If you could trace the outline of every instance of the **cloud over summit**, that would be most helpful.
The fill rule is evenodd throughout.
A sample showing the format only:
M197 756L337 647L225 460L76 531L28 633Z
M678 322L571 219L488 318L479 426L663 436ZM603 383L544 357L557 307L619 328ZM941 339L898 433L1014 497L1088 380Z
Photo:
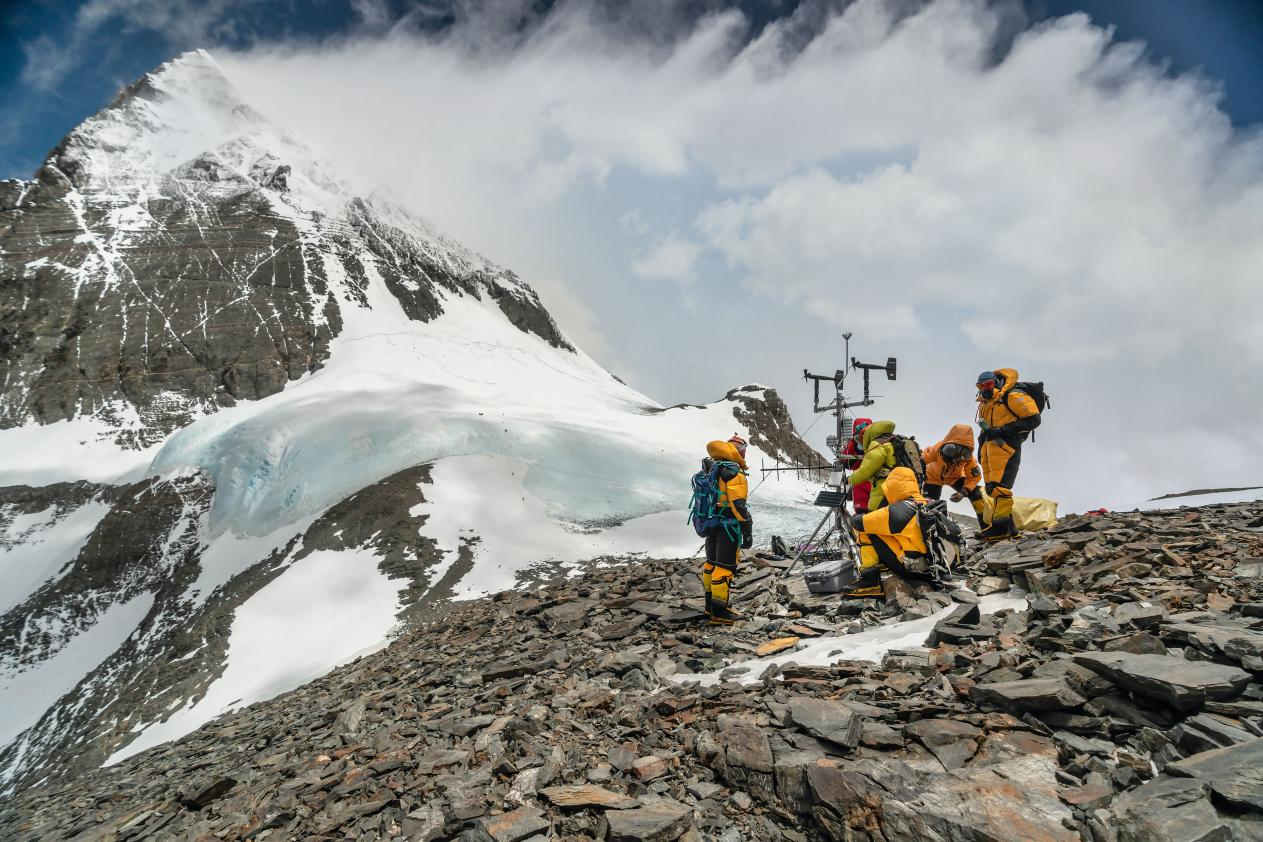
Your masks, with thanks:
M744 15L731 9L677 20L679 4L660 4L652 15L570 2L534 19L518 3L464 16L440 34L402 28L313 45L259 47L224 58L224 65L260 108L345 165L366 188L389 189L475 247L531 276L555 278L596 325L639 318L659 331L660 357L637 346L644 332L601 332L611 358L645 388L697 393L707 373L665 370L665 360L687 356L690 319L716 299L748 330L790 310L809 315L820 335L845 327L896 345L914 367L970 370L1010 362L1063 385L1066 424L1122 418L1132 434L1110 444L1112 457L1143 470L1157 489L1192 478L1185 470L1156 466L1182 433L1171 429L1161 394L1191 394L1188 418L1263 452L1263 403L1255 373L1263 362L1263 143L1258 132L1235 130L1218 106L1218 87L1197 75L1171 76L1136 44L1120 43L1082 14L1023 29L1009 6L962 0L914 4L863 0L848 5L808 4L756 32ZM780 346L760 351L789 372L808 348L802 324L784 321ZM904 393L894 407L926 426L971 409L927 405ZM1232 470L1263 471L1258 459ZM630 211L645 225L619 225ZM1061 454L1077 452L1068 435Z

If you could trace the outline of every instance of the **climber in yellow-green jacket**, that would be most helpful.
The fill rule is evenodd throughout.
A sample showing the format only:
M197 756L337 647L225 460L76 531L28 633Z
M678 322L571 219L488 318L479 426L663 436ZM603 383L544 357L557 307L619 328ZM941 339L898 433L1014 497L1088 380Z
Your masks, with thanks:
M869 497L868 508L871 512L885 505L883 486L886 478L896 465L894 445L888 440L895 430L895 422L888 420L882 420L871 424L863 432L862 442L864 455L859 465L848 477L848 484L852 487L868 482L872 482L872 490Z

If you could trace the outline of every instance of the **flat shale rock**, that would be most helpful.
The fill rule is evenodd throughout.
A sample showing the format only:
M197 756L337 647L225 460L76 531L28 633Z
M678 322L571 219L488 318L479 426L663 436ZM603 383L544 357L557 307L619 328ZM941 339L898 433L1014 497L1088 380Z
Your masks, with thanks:
M235 779L225 776L219 776L196 783L180 794L178 800L182 805L191 810L201 810L217 799L223 796L238 783Z
M639 805L639 801L629 796L592 785L563 785L546 787L540 791L543 797L556 806L571 808L588 807L595 807L620 810L633 808Z
M919 720L908 724L904 729L905 734L916 739L932 752L948 771L960 768L976 754L982 734L981 730L969 724L949 719L936 719Z
M1251 809L1263 813L1263 737L1242 744L1203 752L1169 764L1166 771L1174 775L1192 778L1208 783L1213 792L1229 803L1241 809Z
M546 831L550 828L550 822L538 808L524 806L515 810L495 816L486 817L479 822L479 838L488 842L516 842Z
M1200 708L1206 701L1231 699L1241 694L1251 680L1250 674L1238 668L1208 662L1179 660L1168 656L1135 654L1122 652L1090 653L1075 654L1074 661L1107 678L1119 686L1146 697L1156 699L1184 711Z
M1251 837L1238 836L1229 821L1217 813L1209 797L1209 786L1203 781L1182 779L1160 778L1122 795L1113 802L1112 807L1117 817L1117 835L1120 842L1233 842Z
M1085 698L1073 690L1063 678L1033 678L1008 681L976 684L968 690L969 697L976 702L991 704L1015 712L1039 712L1078 708L1086 702Z
M636 760L631 767L639 779L647 782L655 779L667 773L667 764L659 757L650 755Z
M812 815L830 839L881 842L922 842L928 840L1048 840L1055 842L1077 842L1080 835L1061 824L1071 817L1071 809L1056 798L1051 768L1045 765L1039 771L1008 769L1001 765L946 774L919 774L908 768L818 764L807 769L808 784L813 798Z
M795 724L814 736L839 746L852 749L858 745L863 731L863 724L861 719L853 710L838 702L798 696L791 699L789 705L790 716Z
M755 654L761 657L771 655L792 648L798 644L801 638L797 636L789 636L771 640L758 646Z
M672 842L686 833L692 825L692 812L683 805L668 801L632 809L607 813L610 842Z

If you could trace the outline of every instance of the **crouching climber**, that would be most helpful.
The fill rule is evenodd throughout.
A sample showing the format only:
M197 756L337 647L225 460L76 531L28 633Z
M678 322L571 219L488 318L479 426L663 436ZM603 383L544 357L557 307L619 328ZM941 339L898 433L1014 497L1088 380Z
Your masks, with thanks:
M1002 367L994 371L983 371L977 379L977 391L980 456L986 488L994 502L991 524L979 532L979 538L986 541L1002 540L1018 533L1012 518L1013 504L1013 489L1021 459L1021 447L1032 431L1041 423L1040 404L1018 384L1018 371ZM1028 387L1042 384L1020 384Z
M943 486L951 486L955 493L950 497L954 503L968 497L981 529L987 527L982 486L982 470L974 456L975 441L972 427L966 423L952 426L944 440L922 451L926 469L926 481L922 492L927 499L940 500Z
M868 510L875 510L884 505L883 484L888 474L896 465L895 450L890 438L895 431L895 422L888 420L882 420L864 427L862 435L862 444L863 456L858 466L848 478L853 497L856 489L871 482L871 490L866 501Z
M924 575L910 572L903 563L905 559L924 556L928 553L918 518L918 507L926 502L919 492L916 476L910 468L897 467L890 472L883 484L886 500L886 506L867 513L853 515L850 520L860 548L861 566L858 581L843 594L851 598L885 598L880 573L882 569L910 580L926 579Z
M736 434L729 441L711 441L707 446L708 455L714 462L717 496L712 524L705 532L705 547L706 561L703 567L702 579L706 597L706 613L712 625L730 625L744 618L730 607L730 592L732 583L737 571L741 550L752 547L752 529L753 519L747 504L748 488L745 459L746 441Z

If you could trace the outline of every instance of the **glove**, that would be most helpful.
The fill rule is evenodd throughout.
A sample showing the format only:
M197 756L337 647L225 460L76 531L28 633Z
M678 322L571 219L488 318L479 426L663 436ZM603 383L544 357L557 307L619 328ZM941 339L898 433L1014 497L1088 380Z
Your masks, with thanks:
M960 502L965 496L963 492L955 492L950 498L951 502Z
M1011 447L1016 447L1021 437L1021 430L1014 428L1014 424L1009 424L994 429L993 439L999 440Z

